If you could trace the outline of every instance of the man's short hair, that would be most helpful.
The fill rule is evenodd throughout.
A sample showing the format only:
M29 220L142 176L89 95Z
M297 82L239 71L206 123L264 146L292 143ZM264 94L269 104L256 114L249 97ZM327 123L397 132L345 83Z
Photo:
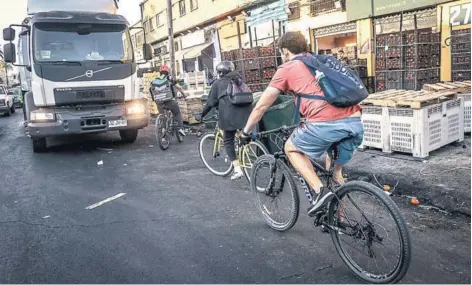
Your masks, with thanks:
M279 38L278 45L279 50L282 50L284 48L288 49L291 53L296 54L305 53L303 52L308 52L308 45L307 41L303 35L299 32L287 32Z
M344 51L343 50L339 50L338 53L344 53Z

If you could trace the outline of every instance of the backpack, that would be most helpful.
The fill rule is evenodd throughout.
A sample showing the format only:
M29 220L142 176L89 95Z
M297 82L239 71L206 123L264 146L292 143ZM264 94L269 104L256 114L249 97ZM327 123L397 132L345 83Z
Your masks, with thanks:
M228 85L226 92L223 96L219 97L221 98L225 96L228 96L230 103L236 106L244 106L251 105L253 102L253 94L249 87L244 83L242 82L241 78L237 78L239 79L231 79L229 84Z
M172 100L174 97L174 95L171 84L167 77L163 78L157 78L151 82L151 93L155 102L160 103L166 102Z
M323 91L324 96L305 94L296 94L297 98L297 113L294 122L297 123L299 115L299 110L301 102L301 98L317 100L323 100L336 107L350 107L358 104L368 97L368 92L357 73L348 68L338 61L335 57L327 55L319 55L309 54L311 55L297 56L293 60L301 60L315 78L316 76L316 71L324 73L323 82L320 82L320 86Z

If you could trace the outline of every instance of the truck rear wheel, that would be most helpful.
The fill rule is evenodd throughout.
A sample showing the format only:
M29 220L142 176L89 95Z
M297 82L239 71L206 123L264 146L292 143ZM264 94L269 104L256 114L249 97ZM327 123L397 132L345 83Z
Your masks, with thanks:
M120 136L122 140L123 141L127 143L132 143L136 141L138 134L138 130L136 129L133 129L129 130L119 130Z
M46 138L40 138L38 139L33 139L32 141L33 147L33 151L36 153L41 153L46 151L47 149L47 147Z
M10 107L11 106L7 105L8 110L7 111L5 114L5 116L11 116L12 112Z

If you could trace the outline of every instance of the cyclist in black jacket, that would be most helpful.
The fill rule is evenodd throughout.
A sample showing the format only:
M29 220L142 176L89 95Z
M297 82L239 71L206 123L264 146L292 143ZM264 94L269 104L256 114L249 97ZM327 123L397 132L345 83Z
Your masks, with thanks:
M227 155L232 162L234 167L234 172L231 178L233 180L239 179L244 175L241 167L238 162L235 149L235 136L236 132L244 127L252 110L252 105L242 106L233 105L229 100L227 93L228 87L233 81L241 85L242 83L242 79L239 73L235 71L235 67L233 63L229 61L223 61L216 66L216 69L219 77L220 78L213 82L206 105L203 110L202 114L197 116L196 119L200 121L212 108L217 108L219 112L219 128L224 130L224 143Z

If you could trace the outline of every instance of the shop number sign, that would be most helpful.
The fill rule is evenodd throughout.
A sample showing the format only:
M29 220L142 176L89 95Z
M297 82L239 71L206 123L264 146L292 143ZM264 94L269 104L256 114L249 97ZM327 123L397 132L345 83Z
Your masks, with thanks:
M471 13L472 3L465 3L467 4L458 5L450 7L450 22L452 26L466 25L471 23Z

